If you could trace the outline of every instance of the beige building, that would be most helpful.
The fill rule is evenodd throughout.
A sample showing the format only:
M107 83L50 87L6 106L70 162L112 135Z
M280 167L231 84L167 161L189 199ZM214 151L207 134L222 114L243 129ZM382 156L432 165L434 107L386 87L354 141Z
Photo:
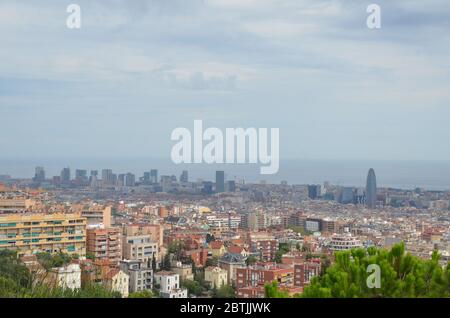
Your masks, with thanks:
M179 275L181 281L188 280L194 280L194 276L192 270L192 265L188 264L183 264L180 262L175 262L175 264L172 264L171 271Z
M129 293L129 277L124 271L117 269L113 269L106 274L105 280L105 284L111 291L115 291L120 293L124 298L128 297Z
M91 205L93 206L83 207L81 210L81 216L85 217L87 219L87 223L88 225L92 225L103 224L105 228L111 227L112 221L112 207L110 206L96 205Z
M138 235L136 236L123 236L122 244L123 258L129 260L138 260L145 264L151 264L154 257L158 262L159 258L158 247L158 243L152 241L150 235Z
M124 226L123 233L126 236L128 236L149 235L152 241L157 242L159 247L163 246L163 226L159 224L134 224L130 225Z
M211 287L219 288L223 285L227 284L228 279L228 275L227 270L223 269L219 267L214 267L210 266L210 267L205 268L205 281L209 282L211 285Z
M19 256L28 255L38 252L46 252L53 253L62 252L70 254L86 255L86 219L77 214L65 214L61 213L49 214L16 214L0 215L0 249L14 249L19 251Z

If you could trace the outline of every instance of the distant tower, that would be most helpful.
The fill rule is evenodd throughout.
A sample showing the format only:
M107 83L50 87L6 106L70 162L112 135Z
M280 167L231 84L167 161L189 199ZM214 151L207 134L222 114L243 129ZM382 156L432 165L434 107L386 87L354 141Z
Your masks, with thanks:
M216 171L216 193L221 193L225 191L225 178L224 171Z
M376 178L374 169L371 168L368 173L366 187L366 204L369 209L371 209L375 208L376 203L377 191Z

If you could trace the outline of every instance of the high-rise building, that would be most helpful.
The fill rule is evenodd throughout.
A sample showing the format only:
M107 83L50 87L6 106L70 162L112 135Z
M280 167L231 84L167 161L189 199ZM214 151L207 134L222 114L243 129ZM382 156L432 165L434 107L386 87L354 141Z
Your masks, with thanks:
M369 209L374 209L376 205L377 193L376 176L374 171L375 170L371 168L368 173L366 187L366 204Z
M45 180L45 171L43 167L36 167L35 170L35 175L33 179L33 181L38 182L44 182Z
M231 180L227 182L227 191L230 192L235 192L236 190L236 185L234 180Z
M125 176L125 183L124 185L128 187L132 187L135 186L135 175L131 173L127 173Z
M313 200L319 198L321 195L321 185L308 185L308 197Z
M220 193L225 192L225 178L224 171L216 171L216 193Z
M188 171L184 170L181 175L180 178L180 182L186 182L184 183L188 182Z
M151 173L149 172L144 172L144 174L142 178L142 182L145 184L147 184L147 185L151 183Z
M344 204L354 203L355 201L355 189L351 187L343 187L341 188L340 188L338 196L338 202Z
M33 214L22 213L20 214L10 214L0 216L0 249L13 249L18 250L18 256L29 255L40 252L56 253L61 252L83 256L86 254L86 219L75 213Z
M115 185L117 181L117 175L114 174L112 170L113 169L103 169L102 172L102 184L112 186L110 185Z
M79 184L84 184L88 182L87 171L88 170L83 170L77 169L75 172L75 181Z
M150 171L151 183L158 183L158 170L154 169L153 169Z
M172 180L171 176L161 176L161 181L162 191L165 192L169 192L171 190L172 184Z
M60 180L62 184L69 184L71 180L71 175L70 168L66 167L68 168L64 168L61 172L61 178Z
M114 228L112 227L106 228L102 226L93 226L87 228L87 251L92 254L95 258L95 260L100 260L107 261L109 266L113 267L117 267L122 257L121 236L121 230L118 228Z

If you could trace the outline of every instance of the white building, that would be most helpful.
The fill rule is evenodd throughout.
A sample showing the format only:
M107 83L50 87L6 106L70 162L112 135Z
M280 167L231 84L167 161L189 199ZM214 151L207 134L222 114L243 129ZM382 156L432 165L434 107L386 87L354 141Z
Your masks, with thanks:
M57 287L72 289L72 290L81 288L81 269L79 264L70 264L65 266L57 268L53 268L50 274L51 276L51 281L54 282Z
M333 235L332 239L329 246L331 250L335 251L346 250L357 248L361 248L363 246L361 242L357 237L353 236L349 233L346 233L342 235Z
M154 274L154 284L159 286L160 296L163 298L187 298L187 290L180 288L180 282L179 275L173 272L165 271L161 271Z

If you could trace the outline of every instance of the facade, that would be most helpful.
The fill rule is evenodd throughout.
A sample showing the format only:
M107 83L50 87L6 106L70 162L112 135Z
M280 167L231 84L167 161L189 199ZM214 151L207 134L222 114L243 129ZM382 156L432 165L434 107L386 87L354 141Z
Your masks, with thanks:
M349 233L346 233L342 235L333 235L332 239L329 246L331 250L336 251L353 249L354 248L359 248L363 246L360 240L353 236Z
M152 241L157 242L159 247L163 246L163 226L159 224L131 224L133 225L128 225L124 226L123 231L123 236L128 236L149 235Z
M82 209L81 214L81 215L87 219L87 224L90 225L95 225L102 224L106 227L111 227L111 223L112 207L110 206L95 205L93 206L87 207Z
M0 215L0 249L14 249L18 250L20 256L33 254L39 252L47 252L51 253L62 252L69 254L77 254L81 256L86 256L86 219L77 214L68 214L56 213L54 214L16 214Z
M180 288L180 282L179 275L173 272L161 271L154 274L154 281L155 285L159 285L160 296L163 298L187 298L187 290Z
M220 193L225 192L225 176L224 171L216 171L216 193Z
M141 261L133 260L124 260L120 262L120 269L124 272L129 276L129 293L136 292L147 290L152 290L153 286L153 271L151 268L147 268L143 265Z
M270 262L266 263L257 263L256 265L245 268L240 268L236 269L236 277L237 275L236 286L237 288L263 286L267 283L277 281L279 286L292 286L294 281L294 269L290 266L281 266L275 263Z
M53 268L49 274L50 280L53 284L53 285L58 287L71 289L73 290L81 288L81 269L79 264L72 263L62 267L57 268Z
M219 259L218 263L219 267L227 271L227 275L228 281L226 282L230 285L236 282L236 270L239 268L245 268L246 266L245 258L240 254L226 253Z
M294 286L303 287L306 285L310 284L311 280L314 276L318 276L320 275L321 267L320 263L308 262L309 263L295 264L294 267Z
M117 267L119 262L122 257L122 253L120 237L120 228L113 228L93 227L87 229L87 252L92 253L96 260L108 261L109 266L113 267Z
M253 253L258 253L261 260L266 261L270 261L275 259L276 253L278 250L278 242L277 240L267 239L255 239L251 241L251 246L250 246L252 254Z
M121 270L117 269L111 269L105 276L105 285L112 291L119 292L122 296L123 297L128 297L129 293L129 277L126 273Z
M226 270L219 267L207 267L204 272L205 274L205 281L210 283L211 287L219 288L224 285L227 284L228 279L228 275Z
M375 174L374 169L370 169L368 173L367 179L366 190L366 204L369 209L372 209L376 207L377 193L377 189L376 178Z
M181 281L188 280L194 280L194 276L192 270L192 265L188 264L184 264L180 262L176 262L175 264L172 264L172 266L171 270L175 273L179 275Z
M152 241L150 235L137 235L135 236L123 236L122 244L123 258L129 260L138 260L145 264L151 264L153 258L158 261L158 243ZM146 267L151 267L150 265Z

